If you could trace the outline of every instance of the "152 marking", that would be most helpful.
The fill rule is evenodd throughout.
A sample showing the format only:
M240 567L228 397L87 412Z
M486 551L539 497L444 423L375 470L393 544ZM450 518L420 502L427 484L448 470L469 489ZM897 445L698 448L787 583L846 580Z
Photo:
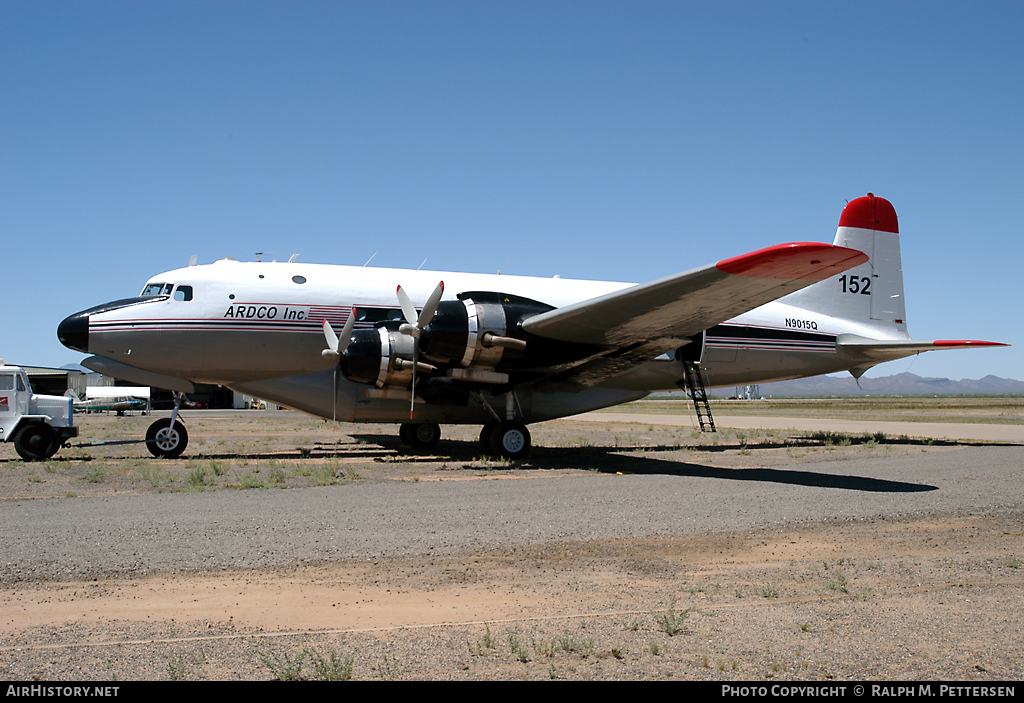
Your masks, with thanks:
M871 295L870 290L871 279L868 276L860 277L853 275L844 275L839 278L841 284L843 293Z

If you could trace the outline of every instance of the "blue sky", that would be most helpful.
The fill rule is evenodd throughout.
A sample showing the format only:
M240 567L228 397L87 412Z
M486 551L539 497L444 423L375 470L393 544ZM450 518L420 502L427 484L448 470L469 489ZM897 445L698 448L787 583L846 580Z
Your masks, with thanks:
M1020 211L1024 198L1024 3L736 2L221 2L0 1L0 231L8 263L0 283L0 356L12 362L57 366L84 358L56 342L56 324L81 308L137 294L148 277L161 271L230 256L330 263L398 267L506 273L629 281L649 280L781 242L832 239L844 202L871 191L892 201L900 217L909 327L916 339L992 339L1016 345L1010 349L940 352L882 365L871 376L909 371L923 376L1024 378L1020 282L1024 255Z

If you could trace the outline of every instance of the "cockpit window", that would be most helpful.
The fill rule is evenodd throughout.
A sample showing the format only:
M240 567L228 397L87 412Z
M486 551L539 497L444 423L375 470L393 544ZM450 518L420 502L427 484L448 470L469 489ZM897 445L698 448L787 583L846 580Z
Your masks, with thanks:
M180 285L174 291L173 299L177 301L190 301L193 297L193 290L192 286Z
M140 297L149 297L163 295L170 295L173 284L167 283L151 283L146 285L141 294Z

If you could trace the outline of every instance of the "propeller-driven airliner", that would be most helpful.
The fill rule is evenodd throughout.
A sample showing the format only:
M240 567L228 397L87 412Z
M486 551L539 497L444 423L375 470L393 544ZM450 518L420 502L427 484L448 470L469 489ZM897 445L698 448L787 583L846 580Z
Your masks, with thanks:
M845 205L833 244L806 242L781 244L643 284L311 264L223 260L162 273L148 280L139 296L106 303L69 316L58 325L58 339L69 348L93 355L82 362L88 368L130 382L189 394L197 383L212 383L334 421L397 423L404 443L421 448L435 447L444 424L480 424L484 451L518 459L530 449L529 424L629 402L659 390L687 388L695 399L704 387L746 385L845 371L857 378L877 364L926 351L1004 345L977 340L914 340L908 335L897 215L889 201L869 194ZM157 456L179 456L187 443L187 433L176 412L151 426L148 445Z

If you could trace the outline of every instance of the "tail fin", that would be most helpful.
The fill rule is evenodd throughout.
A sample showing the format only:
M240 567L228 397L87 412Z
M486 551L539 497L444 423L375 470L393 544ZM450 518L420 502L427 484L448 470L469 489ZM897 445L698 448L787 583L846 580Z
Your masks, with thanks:
M861 322L906 334L906 316L897 213L890 202L869 193L866 197L858 198L848 203L841 215L834 244L860 250L869 255L869 261L839 275L818 283L785 297L783 302L822 314Z

